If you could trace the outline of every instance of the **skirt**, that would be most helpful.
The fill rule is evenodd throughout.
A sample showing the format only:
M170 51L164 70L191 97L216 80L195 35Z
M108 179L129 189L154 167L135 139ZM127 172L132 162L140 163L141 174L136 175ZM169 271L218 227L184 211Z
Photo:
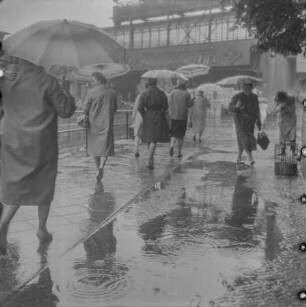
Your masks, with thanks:
M171 128L170 133L171 137L180 138L186 137L185 136L185 135L187 127L187 120L180 120L172 119L171 122Z

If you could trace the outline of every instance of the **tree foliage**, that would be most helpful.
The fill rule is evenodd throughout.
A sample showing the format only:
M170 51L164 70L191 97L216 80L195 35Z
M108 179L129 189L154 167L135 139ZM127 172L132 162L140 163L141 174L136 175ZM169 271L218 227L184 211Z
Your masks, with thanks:
M286 55L290 54L295 55L302 52L306 37L306 29L305 25L306 21L306 17L303 13L303 6L296 0L236 0L234 8L236 15L237 23L246 27L249 31L257 40L257 47L260 52L265 52L269 51Z

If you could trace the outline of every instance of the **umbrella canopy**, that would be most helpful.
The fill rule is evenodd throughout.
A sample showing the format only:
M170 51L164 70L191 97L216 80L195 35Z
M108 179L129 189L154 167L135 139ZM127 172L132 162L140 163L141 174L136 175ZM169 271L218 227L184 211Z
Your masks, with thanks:
M187 81L189 79L182 74L174 71L166 70L151 70L149 71L148 71L141 76L143 78L162 79L182 79Z
M108 79L123 75L130 71L130 69L128 65L126 65L118 63L109 63L107 64L100 64L88 66L74 71L72 73L75 77L85 79L90 79L92 74L92 73L97 71L101 73Z
M176 72L178 72L189 78L191 78L202 75L206 75L209 72L210 68L211 67L201 64L189 64L176 69Z
M245 75L235 75L237 76L232 76L221 80L215 83L218 85L223 86L235 86L239 85L244 81L247 79L247 80L251 81L256 84L265 82L263 81L265 80L258 78L254 77Z
M108 63L117 62L124 63L125 57L125 48L120 45L105 32L95 26L76 21L60 20L55 20L51 21L44 21L36 23L10 36L4 40L4 50L11 55L25 59L37 65L47 67L54 65L70 66L79 68L99 63Z
M219 94L223 94L224 92L222 87L214 83L205 83L207 84L203 84L199 86L198 85L197 91L200 90L204 91L205 92L212 93L217 92Z

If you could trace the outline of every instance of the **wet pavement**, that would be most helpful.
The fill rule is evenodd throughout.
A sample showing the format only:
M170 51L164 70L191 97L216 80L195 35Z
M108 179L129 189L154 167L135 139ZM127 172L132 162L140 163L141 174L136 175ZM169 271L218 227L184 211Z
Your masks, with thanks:
M54 235L54 239L49 246L39 246L35 234L37 221L35 208L21 208L10 228L8 256L0 259L0 306L62 306L107 306L111 307L140 306L188 306L192 307L215 306L305 306L297 297L299 291L306 288L305 254L298 250L299 244L305 240L306 208L298 200L305 190L305 183L301 177L283 177L274 175L273 149L278 136L275 120L268 121L266 129L272 143L267 151L258 150L254 155L257 164L247 170L237 172L234 163L237 151L232 117L223 118L210 114L204 141L200 143L191 141L191 130L187 135L183 160L168 157L168 146L162 145L158 146L155 160L156 168L151 171L146 168L146 146L141 146L141 158L135 159L133 155L133 143L129 141L116 142L116 156L109 160L102 185L96 184L93 160L80 152L61 155L55 199L50 215L49 226Z

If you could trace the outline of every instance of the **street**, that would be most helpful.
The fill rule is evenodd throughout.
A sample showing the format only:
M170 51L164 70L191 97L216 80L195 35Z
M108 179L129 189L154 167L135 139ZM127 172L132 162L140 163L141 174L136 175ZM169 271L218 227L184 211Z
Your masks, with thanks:
M305 183L300 172L298 177L275 176L274 171L274 144L278 142L278 131L275 117L266 122L266 130L271 142L267 151L259 149L254 153L255 165L244 171L237 171L235 164L237 149L235 131L232 116L221 117L217 114L209 113L207 127L202 143L192 142L192 132L188 129L182 160L178 160L176 150L172 159L167 145L157 145L154 171L146 168L147 145L141 145L139 160L134 159L132 140L117 141L116 146L116 155L108 161L102 183L96 184L93 160L82 153L65 154L60 160L55 199L50 213L49 228L54 234L53 242L46 246L39 246L35 234L37 222L36 208L21 208L10 228L8 255L0 259L0 307L80 306L145 307L161 306L165 307L254 306L304 306L298 299L298 292L306 288L305 254L297 248L306 238L306 208L298 199L305 191Z

